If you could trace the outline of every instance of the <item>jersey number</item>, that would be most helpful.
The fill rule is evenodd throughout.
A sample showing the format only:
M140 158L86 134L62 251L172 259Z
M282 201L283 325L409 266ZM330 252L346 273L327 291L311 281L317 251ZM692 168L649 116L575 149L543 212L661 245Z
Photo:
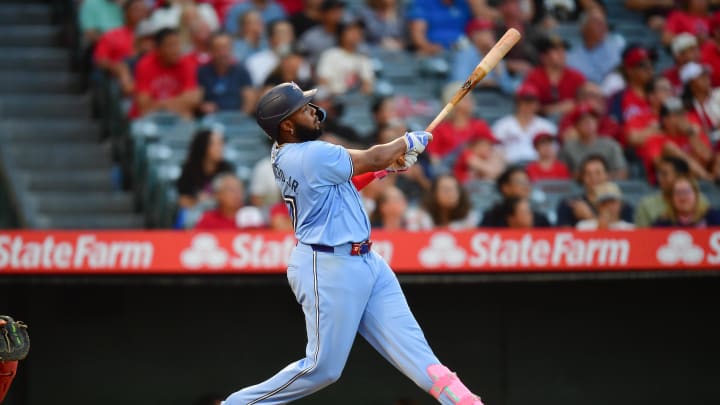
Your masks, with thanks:
M284 200L288 208L289 214L291 218L294 231L297 227L297 212L296 201L295 197L289 196L283 196L283 200Z

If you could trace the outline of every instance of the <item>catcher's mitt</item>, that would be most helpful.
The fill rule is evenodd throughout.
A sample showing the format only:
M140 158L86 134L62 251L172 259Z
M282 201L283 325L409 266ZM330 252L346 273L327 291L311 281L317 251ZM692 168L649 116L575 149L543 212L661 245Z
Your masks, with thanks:
M27 330L27 325L12 318L8 316L0 315L0 319L6 321L5 325L0 326L0 361L10 361L23 360L28 354L30 346L30 342Z

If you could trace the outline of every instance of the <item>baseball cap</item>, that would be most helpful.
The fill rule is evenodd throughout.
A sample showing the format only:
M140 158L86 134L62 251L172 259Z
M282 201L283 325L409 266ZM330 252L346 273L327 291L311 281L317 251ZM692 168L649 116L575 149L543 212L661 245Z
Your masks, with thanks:
M493 144L498 144L501 142L490 133L487 133L483 132L484 133L481 133L477 136L475 138L476 141L487 141Z
M466 27L466 34L469 36L473 34L474 32L484 30L491 30L494 28L494 24L492 21L482 18L475 18L469 22Z
M548 52L550 50L562 47L563 48L567 49L570 47L569 43L560 37L556 35L551 35L549 36L545 36L540 38L535 44L538 51L541 54Z
M668 97L662 104L660 110L660 116L663 117L673 113L684 112L685 110L684 106L680 98L674 97Z
M555 136L548 132L538 132L533 138L533 146L536 147L542 142L548 142L546 141L554 142L555 140Z
M154 35L157 30L153 21L153 20L148 18L143 20L136 26L134 34L137 37L143 37L150 36Z
M597 203L602 203L607 201L616 200L622 200L622 194L620 188L615 183L611 182L606 182L596 186L594 189L596 195L596 199Z
M598 116L597 112L587 103L583 103L577 105L571 112L570 121L574 124L585 115L591 115L597 118Z
M698 42L696 37L690 33L684 32L674 37L671 44L671 48L673 56L677 57L679 53L687 49L698 46Z
M530 83L523 83L516 91L516 97L520 99L535 99L533 100L539 99L539 92L536 86Z
M650 54L645 48L641 47L635 47L630 49L624 54L623 59L623 66L629 68L635 67L645 62L651 61Z
M682 66L679 71L679 76L682 83L684 84L688 82L697 78L703 74L708 72L707 68L700 64L695 62L689 62Z

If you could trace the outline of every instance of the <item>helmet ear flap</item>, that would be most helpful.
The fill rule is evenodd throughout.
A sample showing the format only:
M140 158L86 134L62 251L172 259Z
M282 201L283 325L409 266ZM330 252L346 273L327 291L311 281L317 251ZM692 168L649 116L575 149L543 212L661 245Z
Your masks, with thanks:
M325 110L317 105L316 105L312 103L308 103L311 107L315 108L317 117L320 122L324 122L326 118L327 114Z

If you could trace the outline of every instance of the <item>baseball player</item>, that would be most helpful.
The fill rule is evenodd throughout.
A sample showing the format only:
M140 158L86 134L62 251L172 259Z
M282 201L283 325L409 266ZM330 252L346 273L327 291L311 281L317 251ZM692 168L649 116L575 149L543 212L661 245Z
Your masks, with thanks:
M317 90L303 91L294 83L283 83L270 90L258 101L257 122L274 141L271 158L274 174L290 213L298 242L290 258L287 275L291 287L304 312L308 339L304 358L289 365L268 380L233 393L222 404L228 405L285 404L311 394L336 381L342 372L355 337L358 332L388 361L444 405L482 405L480 398L473 394L433 353L409 308L396 277L385 261L371 249L369 222L356 187L351 180L353 176L387 169L394 171L411 167L433 136L425 131L411 132L389 143L374 146L366 150L352 150L317 140L321 134L325 111L310 102Z

